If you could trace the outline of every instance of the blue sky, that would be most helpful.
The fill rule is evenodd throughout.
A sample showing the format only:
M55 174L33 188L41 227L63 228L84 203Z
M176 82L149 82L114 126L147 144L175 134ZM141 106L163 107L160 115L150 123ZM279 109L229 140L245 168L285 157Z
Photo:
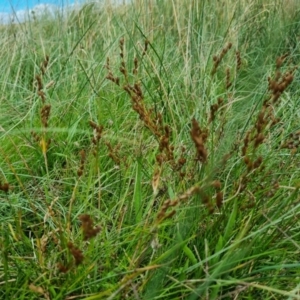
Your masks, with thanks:
M66 7L70 5L83 3L86 0L0 0L0 24L8 24L12 22L22 22L29 19L33 10L36 16L41 15L45 13L50 14L54 14L56 10L62 7Z
M103 3L103 0L0 0L0 24L8 24L12 22L22 22L25 20L30 20L31 12L34 11L36 16L41 15L44 13L54 14L57 9L62 7L66 7L70 4L71 9L79 6L85 2L90 1L101 3ZM111 3L118 4L129 3L133 0L110 0Z
M5 13L13 12L12 11L12 7L15 11L22 10L31 9L38 5L43 4L50 4L60 6L68 4L71 4L75 2L77 3L80 1L76 0L0 0L0 12Z

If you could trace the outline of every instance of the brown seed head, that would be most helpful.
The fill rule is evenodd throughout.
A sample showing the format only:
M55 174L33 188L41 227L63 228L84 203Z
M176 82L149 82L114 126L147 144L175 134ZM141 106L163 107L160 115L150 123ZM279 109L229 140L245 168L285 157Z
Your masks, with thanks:
M68 242L67 246L73 257L75 261L75 265L77 266L83 262L84 257L82 251L78 248L74 246L72 242Z
M86 214L82 214L84 215L80 215L79 218L82 224L82 228L84 239L85 241L90 239L96 236L100 231L100 227L96 227L94 228L93 220L91 219L90 215Z

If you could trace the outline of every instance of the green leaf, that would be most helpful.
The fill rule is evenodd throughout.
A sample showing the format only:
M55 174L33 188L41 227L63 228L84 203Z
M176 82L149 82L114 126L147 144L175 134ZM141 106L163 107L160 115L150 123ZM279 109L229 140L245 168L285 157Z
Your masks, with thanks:
M134 206L136 222L140 222L142 218L142 204L141 185L141 165L140 160L138 160L136 170L135 182L134 191Z
M225 229L224 238L224 242L225 244L229 241L232 236L233 230L236 222L237 210L237 200L235 200L234 204L233 209L230 216Z

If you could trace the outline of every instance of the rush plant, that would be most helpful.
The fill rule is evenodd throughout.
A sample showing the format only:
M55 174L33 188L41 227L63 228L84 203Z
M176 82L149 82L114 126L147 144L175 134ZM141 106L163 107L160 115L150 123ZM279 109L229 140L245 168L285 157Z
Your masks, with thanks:
M0 29L3 48L1 53L0 142L0 299L13 299L299 299L300 248L299 225L299 99L298 82L300 10L293 2L252 0L248 1L176 1L135 0L130 3L101 5L87 3L78 10L45 18L35 17L27 22L3 25Z

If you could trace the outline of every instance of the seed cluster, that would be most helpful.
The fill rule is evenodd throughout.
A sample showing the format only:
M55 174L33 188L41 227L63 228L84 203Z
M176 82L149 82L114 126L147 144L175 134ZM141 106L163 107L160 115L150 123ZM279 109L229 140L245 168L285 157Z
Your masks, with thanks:
M49 125L49 121L51 112L51 104L47 104L46 101L46 95L44 91L43 77L45 74L47 70L49 63L49 57L47 54L46 56L42 63L41 64L40 69L40 73L35 76L37 87L37 94L42 102L42 106L40 112L40 118L43 129L43 131L42 135L36 133L36 132L32 131L31 134L33 138L34 141L41 147L42 151L43 154L46 155L48 149L51 142L51 138L48 138L46 132ZM52 83L45 86L48 87L48 88L54 84Z
M213 75L216 73L219 66L223 59L227 53L231 48L232 47L232 43L228 43L222 50L220 54L218 55L213 56L213 62L214 62L212 71L211 72L212 76Z
M200 162L205 163L207 160L208 155L207 150L205 144L207 141L208 135L208 131L206 130L201 130L201 129L198 123L194 117L192 120L192 128L190 134L195 146L196 150L196 159Z
M72 264L72 262L66 263L68 264L60 263L60 261L57 265L58 270L63 273L67 273L68 272L74 267L76 267L83 263L85 257L83 252L80 248L75 246L73 242L69 241L67 244L67 247L72 256L74 260ZM83 236L83 241L87 241L97 236L97 235L100 231L100 227L94 227L94 223L90 215L86 214L84 214L79 216L79 220L81 221Z
M83 238L84 242L85 241L89 240L97 235L100 231L100 227L95 227L94 229L94 223L90 215L86 214L84 214L79 217L79 218L82 224Z
M83 175L85 164L86 158L86 154L84 150L81 150L80 153L81 160L80 161L80 166L77 172L78 177L81 177Z
M9 183L8 182L2 183L0 181L0 191L2 191L6 193L8 193L10 188Z

